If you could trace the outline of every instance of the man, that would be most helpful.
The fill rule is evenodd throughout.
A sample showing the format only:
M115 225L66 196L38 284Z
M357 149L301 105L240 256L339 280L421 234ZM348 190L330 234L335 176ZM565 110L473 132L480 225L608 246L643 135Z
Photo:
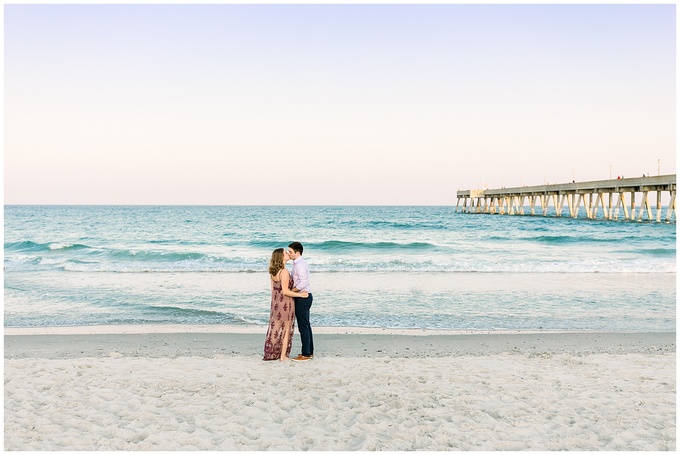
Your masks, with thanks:
M306 361L311 360L314 356L314 349L312 331L309 319L311 306L313 299L310 284L308 264L302 256L303 250L303 245L299 242L292 242L289 246L289 255L293 262L292 276L294 288L293 291L298 292L304 291L308 292L308 297L304 298L300 297L294 297L295 305L295 312L302 345L301 354L291 360L296 361Z

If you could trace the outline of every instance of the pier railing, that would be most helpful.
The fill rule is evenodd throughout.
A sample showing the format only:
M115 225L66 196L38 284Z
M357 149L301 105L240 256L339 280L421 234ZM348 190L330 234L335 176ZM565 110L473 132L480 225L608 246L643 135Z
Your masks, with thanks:
M474 213L524 215L527 201L530 215L536 215L536 204L540 202L539 215L548 216L550 203L554 208L554 216L561 217L566 206L570 217L578 218L581 206L585 208L585 216L590 219L598 218L600 207L602 211L602 219L618 220L621 209L625 220L654 220L659 222L663 219L667 222L676 220L676 174L648 177L628 178L594 181L494 189L474 190L463 190L457 191L456 213L462 203L462 213ZM669 192L670 202L667 207L665 217L662 217L661 199L664 192ZM656 193L656 209L654 214L649 199L649 193ZM636 206L636 193L641 193L640 206ZM618 195L618 199L615 205L614 200Z

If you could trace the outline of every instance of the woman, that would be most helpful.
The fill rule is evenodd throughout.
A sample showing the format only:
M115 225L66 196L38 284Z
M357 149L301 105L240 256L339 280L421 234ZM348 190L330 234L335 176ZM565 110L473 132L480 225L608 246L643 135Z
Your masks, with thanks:
M288 271L285 267L285 263L290 259L288 252L281 247L272 252L269 268L271 293L271 301L270 320L265 343L263 360L278 360L283 361L290 360L290 356L294 331L295 313L293 297L307 297L308 292L292 292L293 282Z

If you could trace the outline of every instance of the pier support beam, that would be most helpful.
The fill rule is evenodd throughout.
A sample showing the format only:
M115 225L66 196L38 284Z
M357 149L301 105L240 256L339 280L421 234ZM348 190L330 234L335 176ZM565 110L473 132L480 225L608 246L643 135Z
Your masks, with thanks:
M677 209L675 208L676 196L676 191L672 191L671 194L671 201L669 205L667 210L666 221L669 222L673 213ZM677 215L676 213L676 217L677 219Z

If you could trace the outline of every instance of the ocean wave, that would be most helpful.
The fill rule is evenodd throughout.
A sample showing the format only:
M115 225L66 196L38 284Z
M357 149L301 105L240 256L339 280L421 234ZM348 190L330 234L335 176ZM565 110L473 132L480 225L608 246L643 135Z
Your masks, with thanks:
M328 220L327 225L340 225L344 227L348 227L353 229L358 228L374 229L381 230L385 229L410 231L419 230L441 230L450 229L450 227L443 223L439 222L426 221L404 222L381 220L363 221L347 220L337 222Z
M266 264L262 263L260 267L245 267L235 264L232 266L208 265L199 263L169 264L133 264L111 263L80 263L68 261L55 268L62 271L71 272L99 272L122 273L211 273L222 272L235 273L233 272L248 273L263 272L267 270Z
M153 313L170 315L174 317L180 316L186 316L193 317L197 316L208 317L234 317L226 312L196 308L188 308L171 305L144 305L139 309L139 305L135 305L138 311L142 311L147 314L153 314Z
M247 246L251 247L260 248L273 251L274 249L281 248L287 248L287 245L292 242L288 240L275 241L269 240L252 240L247 242ZM306 242L305 247L310 248Z
M81 244L71 244L59 242L38 243L31 241L21 241L19 242L15 242L5 243L4 246L5 251L20 252L41 252L58 250L65 251L71 251L87 249L91 247Z
M408 252L415 250L415 254L381 254L385 251L395 253L394 246L389 246L384 250L378 245L376 251L360 254L350 246L334 244L324 251L316 247L313 255L306 257L313 272L456 272L515 273L676 273L675 248L654 248L649 250L613 251L611 257L606 255L596 259L558 258L547 257L528 261L523 255L491 254L479 261L468 254L452 254L447 251L432 251L427 249L408 248ZM35 253L31 254L20 252L5 255L4 268L6 272L22 272L41 271L137 273L211 273L215 272L236 273L257 273L266 272L269 260L269 254L238 256L225 256L194 252L161 251L99 250L76 255L70 254ZM366 248L364 244L354 248ZM336 254L339 248L344 254Z
M538 236L525 238L522 240L534 241L542 243L554 244L577 243L607 243L620 242L621 239L612 237L608 238L600 238L589 236L558 235L557 235L542 235Z
M320 242L308 242L304 244L306 250L313 251L333 252L369 250L374 252L379 251L402 251L406 250L413 251L433 250L441 248L436 245L426 242L411 242L401 243L380 241L382 242L355 242L336 240L329 240ZM289 242L263 241L251 241L247 243L250 246L272 249L286 247Z
M26 241L6 246L6 251L25 253L67 253L78 252L77 255L70 254L55 256L50 255L48 260L57 261L61 258L70 262L95 262L91 259L97 259L97 263L110 261L140 263L172 263L193 262L218 263L231 263L238 262L239 258L225 257L201 252L168 250L122 248L124 249L99 247L98 248L77 244L70 245L57 242L42 244ZM33 256L41 258L45 261L45 256Z
M190 309L178 307L168 307L162 308L150 306L129 310L125 310L108 314L77 314L76 319L72 316L64 315L12 315L5 318L5 327L60 327L77 325L86 326L146 324L223 324L232 325L255 324L265 325L267 320L254 318L248 320L232 313L197 309Z
M217 262L225 261L231 262L228 258L218 257L212 255L196 252L157 251L153 250L130 250L126 249L120 250L114 249L102 250L102 254L118 259L136 262L180 262L187 261L194 262L198 261Z
M349 250L358 251L362 250L381 251L405 250L414 251L433 250L439 248L435 245L427 242L413 242L407 243L387 242L383 241L379 242L353 242L345 241L331 240L310 245L309 247L317 250L330 252L337 251L345 251Z
M532 263L518 262L492 262L486 263L458 262L454 263L426 261L358 262L354 263L350 261L326 263L309 262L313 273L359 272L364 273L410 273L414 272L443 273L676 273L675 261L661 260L652 260L646 261L632 260L625 261L576 262L572 261L536 262ZM54 265L54 269L70 272L150 273L267 273L267 261L254 261L226 264L209 264L197 262L167 264L157 263L110 263L68 262Z
M114 324L123 323L190 323L211 324L215 323L226 324L239 324L247 323L242 316L238 315L227 310L226 308L218 310L201 307L198 305L206 305L195 302L188 302L185 304L167 304L163 305L143 304L122 301L117 304L107 306L114 312L121 311L127 314L136 316L135 321L127 321L117 318L110 322ZM258 320L257 323L264 323L264 320Z
M163 272L182 271L231 271L243 267L249 260L241 257L210 254L203 252L154 249L114 248L97 248L84 245L59 242L40 243L29 241L5 243L5 254L4 263L6 271L37 271L54 270L84 272L150 272L159 271ZM267 258L256 258L256 267L267 269Z
M671 256L676 257L676 248L656 248L654 249L645 250L637 251L632 252L635 253L640 253L649 255L654 256Z

